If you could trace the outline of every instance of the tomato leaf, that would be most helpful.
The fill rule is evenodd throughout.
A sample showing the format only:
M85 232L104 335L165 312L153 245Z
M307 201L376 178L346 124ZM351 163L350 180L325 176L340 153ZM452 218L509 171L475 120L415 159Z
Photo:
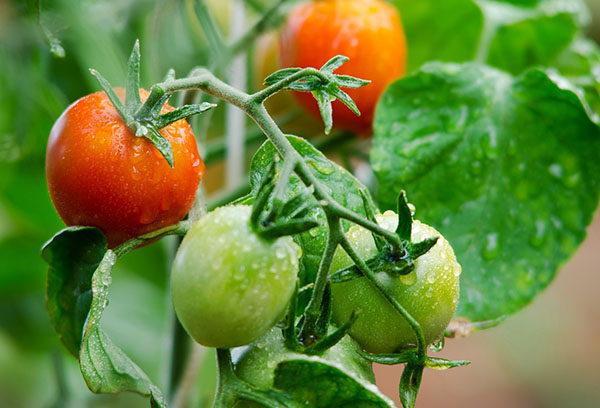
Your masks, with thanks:
M442 2L435 0L422 0L417 2L410 0L393 0L401 15L407 38L408 58L408 72L414 71L419 68L422 64L433 60L450 62L483 61L513 73L521 73L524 69L534 66L551 64L556 56L569 45L574 36L590 20L584 0L479 1L475 0L447 0Z
M302 402L307 406L315 408L344 407L380 407L390 408L394 407L393 402L378 391L376 387L348 373L341 367L333 363L315 357L311 358L288 360L283 361L276 367L274 387L284 391L295 399Z
M375 138L371 160L380 184L379 201L384 208L394 208L397 188L406 189L416 207L418 218L438 229L451 243L463 268L458 315L476 321L490 320L518 311L531 301L553 278L558 268L571 256L583 239L600 197L600 130L590 119L578 96L568 89L563 89L542 70L531 70L516 78L484 66L473 64L462 65L434 63L426 65L418 74L393 83L382 96L375 119Z
M46 306L51 323L67 350L77 358L79 355L85 322L89 313L92 300L91 278L107 250L106 238L99 229L90 227L70 227L60 231L42 247L42 258L49 264L46 294Z
M160 129L172 123L182 119L187 118L193 115L205 112L217 106L216 104L205 102L199 104L185 105L178 108L172 111L161 115L157 118L155 122L155 126ZM161 106L163 105L157 104Z
M111 271L117 259L115 253L107 248L106 238L99 229L91 227L68 227L56 235L42 248L42 257L49 264L47 290L47 309L52 325L67 348L79 361L82 374L90 390L96 393L117 393L125 391L131 391L152 397L152 406L167 407L158 389L135 363L129 359L121 349L114 345L108 337L99 327L100 320L108 302L108 288L111 282Z
M366 214L361 196L361 189L368 196L367 190L355 177L339 166L329 160L319 151L304 139L294 136L288 136L288 140L304 159L315 176L328 190L333 198L338 202L351 210L363 215ZM326 245L328 230L323 212L312 195L306 199L314 207L309 214L314 218L321 221L321 225L294 237L302 248L303 252L303 262L306 269L307 281L300 284L304 285L313 281L317 271L323 251ZM256 195L263 179L268 173L269 166L278 154L271 142L267 142L256 152L251 165L251 176L252 195ZM305 191L306 188L296 175L292 175L288 188L287 196L290 198ZM343 227L347 230L351 224L345 221ZM373 202L369 195L368 203Z

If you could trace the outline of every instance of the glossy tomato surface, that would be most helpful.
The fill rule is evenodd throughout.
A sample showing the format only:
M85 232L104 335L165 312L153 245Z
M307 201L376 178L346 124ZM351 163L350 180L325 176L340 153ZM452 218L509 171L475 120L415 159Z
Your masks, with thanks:
M412 316L420 323L424 333L426 342L430 344L439 339L456 311L459 295L459 279L461 268L449 243L434 228L415 220L412 225L411 241L416 242L433 237L439 237L438 241L430 250L415 261L415 270L408 275L402 276L394 276L385 272L376 273L377 278ZM332 285L332 308L334 321L338 324L343 324L354 310L358 310L359 316L349 333L366 351L374 353L388 353L397 352L416 345L416 336L406 321L366 278L362 277L354 280ZM378 253L370 231L358 226L352 226L347 234L354 248L363 259L368 259ZM395 230L398 222L397 215L390 210L385 213L377 216L378 224L391 231ZM333 271L348 267L352 262L346 252L338 247L331 267Z
M406 59L406 45L404 33L397 10L391 5L381 0L331 0L329 1L313 1L300 5L289 14L280 37L280 59L283 67L312 67L319 68L331 58L337 55L345 55L351 59L334 73L349 75L370 80L371 84L359 89L344 89L356 103L361 113L359 118L339 101L333 103L333 126L365 133L370 131L375 107L380 95L388 84L404 74ZM315 115L319 115L318 106L311 94L306 92L294 92L295 96L306 109Z
M174 164L173 169L148 139L134 135L125 124L104 92L97 92L81 98L66 109L53 126L49 138L46 156L46 177L51 198L60 216L67 225L82 225L99 227L105 234L111 248L133 237L177 222L184 218L193 203L198 184L205 171L205 166L198 153L195 139L189 124L184 120L180 120L162 129L160 133L169 140L173 150ZM170 105L164 105L162 113L174 110ZM147 98L148 92L140 90L142 101ZM123 100L124 91L117 88L117 92Z
M219 208L201 217L186 235L174 260L171 277L171 294L176 313L183 326L198 343L210 347L229 348L248 344L266 333L283 315L295 287L301 250L288 235L274 240L266 240L258 236L250 225L251 206L238 205Z

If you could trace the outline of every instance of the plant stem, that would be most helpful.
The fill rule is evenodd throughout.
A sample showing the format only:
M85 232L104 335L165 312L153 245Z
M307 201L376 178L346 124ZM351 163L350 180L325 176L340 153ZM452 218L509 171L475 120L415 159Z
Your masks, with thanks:
M340 242L341 238L339 232L341 228L339 217L327 214L327 218L330 233L328 236L326 247L323 254L316 277L312 296L305 310L305 320L300 334L300 338L303 342L310 341L310 337L314 331L320 314L323 297L328 279L329 272L335 251Z

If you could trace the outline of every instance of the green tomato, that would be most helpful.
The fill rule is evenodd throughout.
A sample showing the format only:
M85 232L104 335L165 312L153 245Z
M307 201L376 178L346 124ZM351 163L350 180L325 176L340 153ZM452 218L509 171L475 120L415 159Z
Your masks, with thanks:
M273 387L275 369L280 362L286 360L309 358L314 358L288 350L285 346L283 336L280 329L274 328L263 337L245 349L234 351L235 371L239 378L259 388L266 389ZM372 364L359 354L360 347L349 336L345 336L342 340L322 354L319 358L338 365L341 370L348 374L352 375L356 378L373 384L375 380L372 368Z
M423 330L426 342L430 344L442 337L445 329L456 311L459 295L459 278L461 268L450 245L434 228L415 220L412 225L411 241L419 242L427 238L438 236L438 241L429 251L415 261L415 270L404 276L393 276L385 272L376 272L376 278L392 295L420 324ZM416 345L416 336L406 321L366 278L362 277L357 279L332 285L332 302L333 320L338 324L345 323L354 309L359 311L359 317L350 330L350 335L367 351L373 353L392 353ZM352 246L364 260L376 255L377 251L371 232L359 226L352 226L347 234ZM343 249L337 248L330 271L335 271L352 265L351 259ZM398 222L397 215L392 211L377 216L378 224L390 231L395 230Z
M174 260L171 278L171 293L176 313L183 326L198 343L209 347L229 348L248 344L265 334L282 316L294 290L301 253L300 248L293 242L291 237L283 237L273 240L266 240L255 234L249 222L252 207L239 205L219 208L207 214L195 223L185 237Z

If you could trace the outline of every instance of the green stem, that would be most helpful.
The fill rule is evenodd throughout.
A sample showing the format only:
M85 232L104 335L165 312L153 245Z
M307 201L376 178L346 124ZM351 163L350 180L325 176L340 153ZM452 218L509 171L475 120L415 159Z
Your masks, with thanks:
M342 247L364 275L388 301L402 316L412 328L415 334L417 341L417 349L419 354L419 358L423 361L425 360L427 351L427 346L421 325L410 314L387 290L378 280L375 274L361 257L355 251L350 242L341 229L339 225L340 232L343 236L340 244Z
M309 302L305 310L305 318L300 337L305 345L312 340L311 337L315 330L316 325L320 315L322 302L328 278L329 272L335 251L340 242L341 237L339 232L341 229L340 220L338 216L328 214L327 217L330 234L329 233L325 250L321 259L314 285L313 293Z

